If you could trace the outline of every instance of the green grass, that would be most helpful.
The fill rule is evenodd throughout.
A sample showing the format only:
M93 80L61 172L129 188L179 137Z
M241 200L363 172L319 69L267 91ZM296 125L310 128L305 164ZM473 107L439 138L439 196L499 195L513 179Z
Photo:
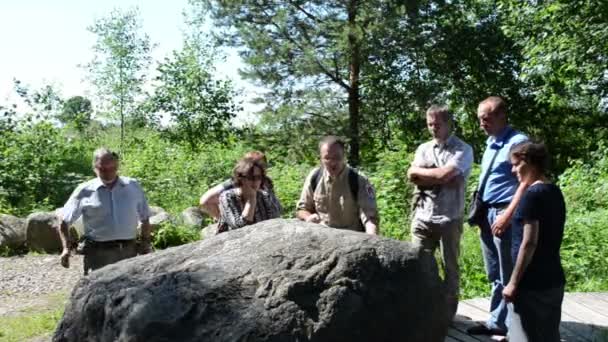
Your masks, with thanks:
M46 305L43 307L38 306L26 309L16 315L0 316L0 342L21 342L39 336L47 336L52 334L62 316L67 296L65 293L56 293L48 296Z

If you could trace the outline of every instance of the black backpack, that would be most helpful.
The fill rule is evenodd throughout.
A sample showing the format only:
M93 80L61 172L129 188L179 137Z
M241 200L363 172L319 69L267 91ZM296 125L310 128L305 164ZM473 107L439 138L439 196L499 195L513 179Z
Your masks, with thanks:
M358 194L359 190L358 173L354 169L350 168L348 170L348 176L349 186L353 197L355 202L359 201L358 200ZM323 168L319 166L314 172L311 179L310 185L310 189L313 194L317 186L322 173Z

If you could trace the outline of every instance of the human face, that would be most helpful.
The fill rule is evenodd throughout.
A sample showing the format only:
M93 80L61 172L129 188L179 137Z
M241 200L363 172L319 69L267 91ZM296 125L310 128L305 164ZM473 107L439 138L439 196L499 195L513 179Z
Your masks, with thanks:
M320 150L321 158L321 162L323 166L328 172L331 177L337 177L343 169L345 165L344 156L344 151L339 144L333 144L329 147L328 144L324 144Z
M263 174L262 170L258 167L253 167L252 172L251 172L247 175L241 175L241 179L243 183L243 185L245 185L257 191L258 190L260 189L263 178Z
M433 138L440 142L444 142L448 138L449 132L449 123L441 117L441 115L432 114L426 116L427 127Z
M115 181L117 177L118 166L118 162L108 157L102 158L95 163L95 173L105 184L109 184Z
M525 162L525 160L518 158L514 156L511 156L510 159L512 167L512 173L516 175L519 182L523 182L532 183L535 174L533 169L531 165Z
M496 112L493 107L490 103L485 103L479 105L477 113L481 129L489 136L496 136L503 130L506 125L506 121L505 114Z

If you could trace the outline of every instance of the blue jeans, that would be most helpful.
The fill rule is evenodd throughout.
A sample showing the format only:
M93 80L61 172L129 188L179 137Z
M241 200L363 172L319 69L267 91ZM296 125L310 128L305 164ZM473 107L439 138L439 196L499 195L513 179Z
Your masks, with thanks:
M503 298L502 293L504 287L509 281L513 269L512 246L512 228L510 224L501 236L493 236L491 230L491 226L494 222L497 216L502 213L504 209L489 208L487 221L482 223L480 227L481 231L480 235L482 252L487 276L491 285L490 308L490 316L486 324L488 328L507 330L510 320L510 315L508 311L507 305ZM516 243L517 247L520 244Z

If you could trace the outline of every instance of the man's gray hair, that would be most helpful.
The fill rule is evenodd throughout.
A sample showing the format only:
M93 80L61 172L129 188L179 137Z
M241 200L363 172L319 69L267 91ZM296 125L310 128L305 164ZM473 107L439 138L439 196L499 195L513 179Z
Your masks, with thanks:
M432 105L431 107L427 109L426 114L427 116L434 115L440 116L444 122L452 123L452 115L448 108L445 106Z
M112 160L118 162L119 160L119 155L115 152L105 147L100 147L94 151L92 165L94 169L97 163L98 162L103 159L107 159Z

